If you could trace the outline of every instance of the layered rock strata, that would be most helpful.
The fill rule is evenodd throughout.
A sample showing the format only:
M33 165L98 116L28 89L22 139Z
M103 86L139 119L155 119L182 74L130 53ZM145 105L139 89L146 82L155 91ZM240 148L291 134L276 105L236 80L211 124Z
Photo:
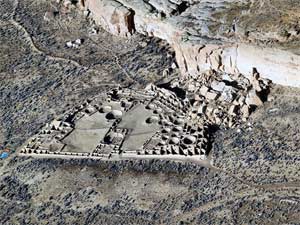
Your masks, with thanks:
M300 2L289 0L287 5L278 0L249 1L243 0L225 0L221 1L211 0L200 1L196 0L183 1L179 0L152 0L148 1L138 0L86 0L85 4L86 8L91 11L94 19L108 31L116 35L129 36L135 32L167 40L175 48L177 61L183 75L196 75L208 69L220 70L229 73L238 72L250 77L254 68L264 77L270 79L279 84L300 87L300 78L299 74L300 62L300 50L299 46L300 40L300 27L299 23L300 15Z

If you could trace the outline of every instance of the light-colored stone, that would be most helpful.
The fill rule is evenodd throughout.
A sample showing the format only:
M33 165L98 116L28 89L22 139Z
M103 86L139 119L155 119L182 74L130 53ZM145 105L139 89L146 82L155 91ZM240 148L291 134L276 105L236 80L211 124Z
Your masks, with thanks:
M210 86L213 90L220 92L221 92L225 89L226 85L224 82L213 81Z
M225 86L225 88L224 88L222 93L221 94L222 99L227 102L230 103L232 102L234 98L235 92L233 88L234 87L229 86Z
M243 118L248 118L250 114L249 107L247 105L243 105L245 106L242 106L241 110Z
M200 106L199 107L197 112L201 114L205 114L206 112L207 106L204 104L203 104Z
M174 61L171 66L171 68L174 69L172 70L177 69L177 65Z
M72 5L72 1L70 0L64 0L64 4L63 2L64 7L68 8L68 7Z
M222 76L222 80L230 82L234 81L227 73L223 73Z
M228 112L229 114L230 115L235 116L237 112L238 108L238 106L236 105L231 105Z
M209 91L211 92L207 92L205 96L207 99L212 100L216 100L218 98L219 94L220 93Z
M246 98L246 104L249 106L253 105L255 106L259 106L263 105L263 103L259 97L254 89L251 89Z
M51 122L53 123L50 124L50 128L53 129L57 130L59 127L61 123L61 121L55 120Z
M71 41L67 41L69 42L66 42L66 46L69 48L73 47L73 43Z
M206 96L207 92L208 92L209 88L203 85L200 89L199 91L202 96Z
M238 99L238 102L240 106L243 106L245 102L246 98L244 96L240 96Z
M112 0L99 1L93 0L86 0L85 7L90 10L94 18L104 29L113 34L122 36L126 37L130 36L134 33L135 29L134 18L134 12L128 8L116 1Z
M44 15L44 20L48 22L54 19L55 19L55 12L51 11L47 11Z
M286 38L279 35L280 26L289 26L295 19L292 13L295 7L300 6L300 2L291 8L278 1L274 2L273 9L285 11L292 19L284 17L285 24L278 23L284 18L276 17L268 10L256 7L260 4L251 4L246 0L230 0L190 1L191 5L186 5L182 12L178 9L182 1L153 0L149 1L131 0L86 0L85 6L91 10L96 21L111 33L122 36L129 36L135 31L150 36L154 36L168 41L173 47L176 53L176 60L183 76L191 75L196 76L201 72L210 69L221 70L227 73L242 73L250 78L254 67L264 78L268 78L279 84L300 87L300 77L299 73L300 63L300 51L288 47L284 49L279 46L255 45L259 41L273 43L290 42ZM244 11L243 7L236 7L243 4L252 13L248 15L254 23L245 23ZM270 24L260 19L262 16L269 17L278 22ZM234 14L228 18L229 13ZM166 17L161 17L163 12ZM235 17L235 22L230 19ZM235 25L233 30L233 21Z
M83 14L85 17L89 17L90 13L90 10L85 10L84 9Z
M81 40L83 39L76 39L75 42L77 45L81 45L83 41Z
M202 100L202 96L201 98L198 94L195 94L194 97L195 101L201 101Z

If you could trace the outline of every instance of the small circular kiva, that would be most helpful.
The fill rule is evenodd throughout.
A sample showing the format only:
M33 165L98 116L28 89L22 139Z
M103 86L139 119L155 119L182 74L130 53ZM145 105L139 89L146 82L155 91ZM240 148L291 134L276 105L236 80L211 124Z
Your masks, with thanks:
M175 132L180 132L184 129L180 126L175 126L175 128L174 126L172 130Z
M157 123L159 121L159 117L157 116L150 116L150 117L146 119L146 123L150 124L155 123Z
M193 144L195 143L197 139L196 138L196 137L189 135L190 136L186 136L183 140L184 143L188 145Z
M121 118L123 114L122 111L118 110L113 110L107 114L106 117L106 118L110 120L113 119L119 119Z
M100 109L100 112L105 113L109 113L112 109L112 107L108 105L104 106Z
M180 141L181 140L177 137L172 137L170 143L173 144L178 144Z
M157 107L153 104L151 103L147 105L146 108L146 109L150 110L149 109L153 110Z

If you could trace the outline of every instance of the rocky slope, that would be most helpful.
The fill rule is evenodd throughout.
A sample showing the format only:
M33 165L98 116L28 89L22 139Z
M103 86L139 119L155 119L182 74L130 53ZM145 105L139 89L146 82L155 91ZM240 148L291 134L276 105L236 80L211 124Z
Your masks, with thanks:
M128 37L136 32L166 40L172 45L176 52L176 58L182 73L193 75L210 68L231 73L238 72L248 75L252 74L253 67L257 69L261 75L279 84L300 87L299 73L300 63L300 50L298 46L300 39L299 9L300 3L294 0L283 1L277 0L225 0L221 1L211 0L191 0L187 1L155 0L148 1L136 0L85 0L85 8L90 10L96 21L108 31L116 35Z

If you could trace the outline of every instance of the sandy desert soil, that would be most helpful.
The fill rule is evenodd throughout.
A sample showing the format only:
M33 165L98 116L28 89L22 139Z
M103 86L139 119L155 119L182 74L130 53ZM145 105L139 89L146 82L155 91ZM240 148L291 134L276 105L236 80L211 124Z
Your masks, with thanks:
M267 103L253 114L249 124L244 124L240 129L220 130L215 135L215 141L211 154L214 166L207 168L195 164L153 160L146 161L140 160L113 162L104 162L93 160L21 158L12 153L9 159L0 162L0 223L9 225L14 224L161 224L299 224L300 217L299 144L299 89L275 86L272 90L273 101ZM161 41L137 36L127 41L111 36L100 29L98 35L89 35L89 31L93 25L81 15L73 11L67 14L61 14L59 19L48 22L43 20L44 12L52 8L48 1L26 0L20 1L0 0L0 144L15 150L25 140L33 134L45 123L87 98L118 84L129 86L142 87L147 83L162 79L162 71L170 67L173 61L171 49ZM66 41L82 38L84 42L79 49L69 49L65 47Z
M4 0L1 4L2 10L6 10L1 16L0 38L1 52L0 70L1 76L1 94L0 119L5 132L5 136L12 146L22 143L19 138L27 138L31 135L23 132L31 132L37 129L45 121L71 107L82 100L94 95L98 92L114 87L118 84L126 86L133 86L142 87L148 82L154 82L161 78L163 70L170 67L173 61L171 49L158 39L148 39L138 36L126 41L110 35L99 28L98 35L90 35L90 30L94 27L83 15L79 15L75 9L66 15L61 13L56 20L48 22L43 20L45 12L54 10L50 3L33 1L19 1L15 7L11 1ZM67 49L66 42L82 38L83 44L77 49Z

